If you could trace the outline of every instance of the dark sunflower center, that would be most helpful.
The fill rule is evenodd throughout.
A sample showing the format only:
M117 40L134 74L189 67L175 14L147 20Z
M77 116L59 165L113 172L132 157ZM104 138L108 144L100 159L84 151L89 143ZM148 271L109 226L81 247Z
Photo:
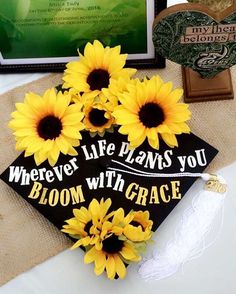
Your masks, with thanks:
M103 251L104 251L109 254L114 254L120 252L124 245L124 241L119 240L118 237L119 236L113 235L112 236L108 238L103 241Z
M165 119L165 116L163 110L158 104L154 103L147 103L140 109L139 114L140 121L142 122L145 127L149 128L156 127L161 124L162 124Z
M46 140L51 139L51 140L56 138L61 134L62 126L60 119L52 115L51 115L44 117L39 123L37 127L37 131L40 137Z
M91 90L100 90L103 88L108 88L109 84L110 75L109 74L106 70L100 69L95 69L88 75L87 82L89 85Z
M141 223L140 223L136 221L132 221L130 224L135 227L141 226L142 228L143 231L144 229Z
M105 125L108 121L108 119L103 115L105 115L105 111L97 109L95 109L95 108L91 110L89 114L89 120L93 126L99 127Z
M90 221L85 225L84 230L89 236L90 234L90 229L92 225L92 221Z

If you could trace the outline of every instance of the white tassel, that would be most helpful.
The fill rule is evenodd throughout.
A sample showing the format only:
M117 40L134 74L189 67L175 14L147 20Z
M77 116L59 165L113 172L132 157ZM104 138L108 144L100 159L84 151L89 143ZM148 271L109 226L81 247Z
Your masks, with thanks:
M174 237L168 243L163 252L154 251L152 258L144 260L141 264L139 271L140 276L147 280L153 279L158 280L168 277L176 273L183 264L188 261L199 256L204 250L212 244L212 242L206 242L206 238L213 229L213 221L218 214L223 211L224 200L226 195L226 184L224 179L220 176L210 175L206 173L175 173L171 174L153 173L141 171L115 160L111 160L115 166L109 167L108 169L119 172L130 174L141 177L161 177L165 178L182 177L200 177L206 182L205 189L195 196L191 207L186 210L183 215L182 220L176 229Z
M147 280L153 279L158 280L168 277L176 273L185 262L197 257L208 247L213 243L206 244L206 236L211 232L213 227L212 225L213 221L218 214L223 211L223 206L226 193L226 184L223 178L219 176L211 176L207 174L202 174L202 178L207 182L204 190L194 197L192 207L189 208L184 212L182 220L176 228L175 236L168 243L162 252L154 251L153 257L147 260L144 260L139 269L139 273L141 277Z

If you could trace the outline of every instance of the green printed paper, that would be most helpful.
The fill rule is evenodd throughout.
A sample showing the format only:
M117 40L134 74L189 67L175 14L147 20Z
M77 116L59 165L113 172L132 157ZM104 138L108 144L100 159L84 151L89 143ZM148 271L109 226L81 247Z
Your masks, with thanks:
M147 30L146 1L140 0L126 1L122 0L19 0L0 0L0 52L4 59L31 58L45 58L77 56L77 47L82 51L86 43L98 39L103 43L110 46L121 45L123 51L132 54L143 54L147 53Z

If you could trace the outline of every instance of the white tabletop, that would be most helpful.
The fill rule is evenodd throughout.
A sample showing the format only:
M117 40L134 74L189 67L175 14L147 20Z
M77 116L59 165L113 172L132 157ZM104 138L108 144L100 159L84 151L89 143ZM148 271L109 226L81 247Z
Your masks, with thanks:
M139 276L137 272L138 267L136 264L129 266L127 279L120 281L109 281L103 276L97 278L93 272L93 265L83 265L83 252L79 249L75 251L67 250L26 272L21 274L17 277L0 288L0 294L6 294L19 293L28 294L50 294L54 293L58 294L71 293L69 294L86 293L117 293L121 294L133 292L137 294L141 294L145 292L150 293L170 294L174 293L189 294L211 294L209 293L220 294L224 293L231 294L236 294L236 288L235 278L236 268L236 255L235 251L236 245L236 183L235 179L236 169L236 162L220 171L220 174L224 176L229 186L229 192L225 201L224 220L222 228L217 238L212 246L204 251L200 257L185 264L182 271L167 279L160 281L144 282ZM156 246L163 246L173 233L176 226L176 222L180 221L184 209L190 206L192 197L201 189L202 182L198 181L190 190L181 202L168 217L155 234ZM41 77L46 74L16 74L0 75L0 94L18 85L23 84ZM153 248L149 248L150 253Z

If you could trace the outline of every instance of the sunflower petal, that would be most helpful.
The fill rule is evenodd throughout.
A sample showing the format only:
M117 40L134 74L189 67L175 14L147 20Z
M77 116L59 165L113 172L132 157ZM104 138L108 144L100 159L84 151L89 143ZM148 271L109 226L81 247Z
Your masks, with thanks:
M115 110L113 114L116 118L117 125L118 124L122 124L120 125L127 124L138 123L139 121L139 119L137 115L132 113L129 111L125 109L121 110Z
M58 147L62 153L66 155L67 154L69 149L69 145L66 139L63 135L59 135L61 136L57 137L55 141Z
M115 265L115 261L112 255L111 255L109 256L108 256L106 264L106 267L107 277L112 280L114 279L116 273L115 269L116 271Z
M173 90L168 96L167 99L171 104L175 104L176 103L180 100L183 95L183 89L177 89Z
M146 137L146 132L144 131L141 136L131 141L130 142L130 146L131 148L135 148L141 145L143 145L141 144L145 141Z
M114 258L116 271L120 279L121 277L121 279L125 278L126 274L126 268L123 262L118 255L114 255Z
M18 130L14 132L14 135L17 137L34 136L36 135L36 131L32 128L29 127L29 128L18 129Z
M77 112L79 113L75 113L63 116L62 120L63 126L72 125L74 125L81 121L83 119L84 115L82 112Z
M133 248L126 243L126 244L122 249L120 252L121 255L127 260L136 260L138 258L136 253L134 249L135 248Z
M84 263L87 264L94 262L97 256L97 249L96 251L95 247L92 247L90 250L85 253L84 258Z
M148 130L147 135L148 141L151 147L155 149L159 149L159 141L158 134L155 128L152 128Z
M95 63L97 68L98 68L107 69L103 67L104 55L104 48L102 44L97 40L95 40L94 43L95 59Z
M158 98L159 99L163 100L164 99L170 94L173 86L172 82L166 82L168 83L164 83L161 87L159 91L158 91L156 95Z
M139 109L139 105L138 104L134 99L130 99L130 97L127 93L123 93L125 94L119 96L119 99L123 106L131 112L133 113L137 113Z
M80 137L80 134L78 130L76 128L69 126L65 126L62 131L62 134L70 138L77 139L81 138Z
M106 260L106 256L104 252L102 251L97 251L97 255L95 261L95 267L98 268L103 268L101 267L105 268Z
M77 156L78 154L78 153L75 148L74 149L71 145L68 150L67 154L73 156Z
M30 126L33 127L35 126L35 122L31 120L28 118L21 118L23 119L19 119L11 120L8 125L11 129L15 130L23 128L26 128Z
M34 152L34 156L35 162L37 166L39 165L47 159L47 154L42 152L41 150L39 151L35 153Z
M165 134L161 134L161 136L164 141L168 146L172 148L174 147L178 147L178 143L175 135L173 134L169 134L163 133Z
M51 150L49 152L48 160L50 165L53 166L55 165L58 160L60 152L60 151L56 143L54 142L53 146Z
M81 246L81 245L85 245L83 243L83 239L78 240L75 244L74 242L74 245L69 249L73 250Z

